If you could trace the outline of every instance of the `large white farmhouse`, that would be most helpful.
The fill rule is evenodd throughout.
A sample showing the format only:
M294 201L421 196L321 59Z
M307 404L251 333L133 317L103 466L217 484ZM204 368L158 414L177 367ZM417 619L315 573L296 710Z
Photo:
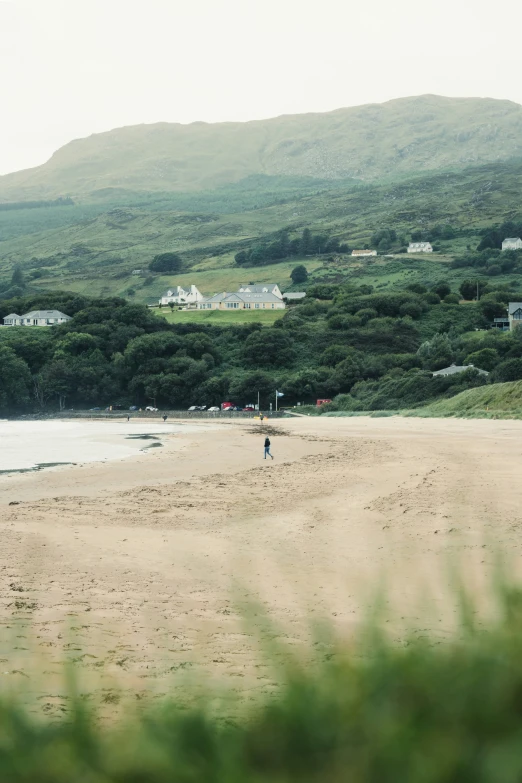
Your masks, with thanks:
M502 245L502 251L522 249L522 240L519 236L515 238L507 238L503 240Z
M433 252L433 248L430 242L410 242L407 251L409 253L429 253Z
M243 309L250 310L269 309L273 310L286 308L286 304L283 300L281 292L277 284L246 284L239 287L238 292L225 292L206 298L198 304L198 308L202 310L238 310Z
M185 289L179 286L176 286L167 290L162 296L159 301L159 305L168 305L171 303L179 305L197 304L204 299L204 297L195 285L191 285L189 289Z
M4 326L45 326L61 324L71 320L71 317L57 310L42 310L40 311L31 311L21 316L13 313L3 318Z
M273 294L282 300L282 294L277 284L241 284L237 292L241 294L245 293L258 294L263 294L268 293Z

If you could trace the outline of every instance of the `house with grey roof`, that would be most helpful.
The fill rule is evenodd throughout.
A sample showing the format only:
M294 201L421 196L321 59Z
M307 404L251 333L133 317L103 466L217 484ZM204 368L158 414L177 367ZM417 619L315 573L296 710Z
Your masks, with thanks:
M282 295L278 285L276 284L241 284L238 290L238 293L247 293L258 294L271 293L281 299Z
M306 296L306 292L287 292L282 295L284 300L288 303L296 303L303 300Z
M4 326L9 326L20 325L21 316L13 313L8 315L3 318Z
M159 301L159 305L167 305L171 304L180 305L196 305L205 298L204 297L195 285L191 285L187 290L180 286L175 286L167 290L161 297Z
M508 307L508 312L509 330L511 331L514 329L519 327L522 323L522 302L509 302Z
M453 363L448 367L442 369L438 371L432 373L432 377L443 376L449 376L455 374L464 372L471 369L476 370L479 374L487 376L490 374L486 371L478 368L471 364L467 365L458 366Z
M58 310L35 310L20 316L13 313L3 318L4 326L47 326L65 323L71 320L71 317Z
M242 309L247 310L285 309L286 305L282 298L270 292L225 292L206 298L197 305L200 310L238 310Z

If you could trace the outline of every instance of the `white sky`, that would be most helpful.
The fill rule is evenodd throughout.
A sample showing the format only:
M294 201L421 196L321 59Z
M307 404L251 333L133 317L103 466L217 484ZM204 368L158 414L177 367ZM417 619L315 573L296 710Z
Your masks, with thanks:
M72 139L124 125L165 121L181 122L261 119L285 113L321 111L422 93L507 98L522 103L522 48L519 42L522 13L520 0L334 0L0 0L0 174L44 163L57 148Z

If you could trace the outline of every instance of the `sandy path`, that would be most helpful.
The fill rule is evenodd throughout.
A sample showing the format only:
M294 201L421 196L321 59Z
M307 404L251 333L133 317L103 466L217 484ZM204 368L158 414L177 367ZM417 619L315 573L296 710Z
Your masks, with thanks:
M423 617L422 590L428 589L444 620L438 627L442 636L452 613L444 595L446 553L456 552L477 581L491 569L497 545L517 556L522 544L522 492L520 474L522 422L357 418L283 420L275 425L281 434L272 436L275 462L263 462L260 435L253 423L231 423L217 430L166 437L163 450L118 462L0 478L2 643L0 668L33 676L27 650L38 649L48 680L40 695L45 709L51 711L64 705L52 679L65 652L80 659L102 695L114 675L130 693L165 692L172 687L172 672L187 671L223 676L238 687L261 691L271 686L271 676L256 651L256 627L263 624L263 612L280 624L279 635L296 648L310 640L310 619L326 618L348 631L360 616L383 571L388 575L386 596L421 627L432 621ZM246 626L238 619L237 606L253 595L260 605ZM26 618L32 622L29 631L18 624Z

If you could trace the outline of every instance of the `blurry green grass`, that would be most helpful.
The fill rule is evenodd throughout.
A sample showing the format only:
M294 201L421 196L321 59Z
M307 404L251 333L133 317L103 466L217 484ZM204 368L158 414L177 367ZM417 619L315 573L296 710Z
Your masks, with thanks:
M330 640L322 646L313 664L289 660L280 690L268 700L251 702L232 718L229 704L210 691L191 705L180 708L169 698L153 709L127 708L117 721L104 725L80 697L72 697L69 715L59 722L34 718L15 693L0 700L0 780L12 783L263 783L516 783L522 779L522 593L504 586L498 591L499 602L486 626L475 621L475 606L462 594L460 604L460 622L448 641L411 635L401 644L391 642L376 623L368 625L358 639L344 645Z

